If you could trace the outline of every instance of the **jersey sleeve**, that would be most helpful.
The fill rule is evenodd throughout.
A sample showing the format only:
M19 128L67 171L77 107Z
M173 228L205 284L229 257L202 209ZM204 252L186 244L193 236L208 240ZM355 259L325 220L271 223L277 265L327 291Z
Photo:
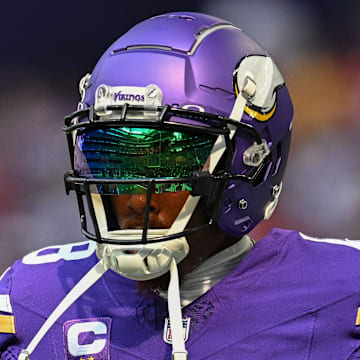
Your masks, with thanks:
M8 348L8 347L17 343L16 335L15 322L15 317L11 303L12 268L8 268L0 278L0 354L3 354Z

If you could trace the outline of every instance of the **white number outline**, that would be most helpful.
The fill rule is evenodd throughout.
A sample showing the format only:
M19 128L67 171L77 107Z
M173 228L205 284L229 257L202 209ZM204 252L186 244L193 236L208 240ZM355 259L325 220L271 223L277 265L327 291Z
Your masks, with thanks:
M40 264L53 263L62 260L70 261L84 259L90 257L94 252L96 248L96 243L92 241L86 241L84 242L74 243L57 246L51 246L40 249L30 253L23 258L22 262L27 265L36 265ZM84 250L74 251L73 250L74 247L85 245L88 244L88 248ZM50 250L51 249L58 249L58 251L50 254L46 254L42 255L40 253L46 250Z

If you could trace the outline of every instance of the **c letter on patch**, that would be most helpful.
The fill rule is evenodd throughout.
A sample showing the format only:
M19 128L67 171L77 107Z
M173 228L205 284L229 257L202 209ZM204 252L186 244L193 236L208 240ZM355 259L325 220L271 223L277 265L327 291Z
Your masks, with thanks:
M64 325L64 340L66 360L79 360L83 356L91 356L95 358L95 354L97 360L110 360L110 338L111 318L92 318L90 319L80 319L67 321Z

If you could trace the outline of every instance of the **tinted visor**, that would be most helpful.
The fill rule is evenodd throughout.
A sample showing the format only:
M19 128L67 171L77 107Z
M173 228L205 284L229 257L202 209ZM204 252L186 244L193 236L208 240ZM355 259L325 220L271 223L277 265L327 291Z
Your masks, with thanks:
M206 170L207 161L213 146L216 140L216 136L210 135L202 135L173 131L144 128L134 128L119 127L90 130L81 130L77 134L74 157L74 166L80 177L99 179L123 180L128 179L174 179L191 177L194 171ZM146 193L147 187L145 183L140 184L120 183L116 184L98 184L92 187L91 191L103 194L119 195L128 194L139 194ZM154 193L174 192L191 190L191 183L155 183Z

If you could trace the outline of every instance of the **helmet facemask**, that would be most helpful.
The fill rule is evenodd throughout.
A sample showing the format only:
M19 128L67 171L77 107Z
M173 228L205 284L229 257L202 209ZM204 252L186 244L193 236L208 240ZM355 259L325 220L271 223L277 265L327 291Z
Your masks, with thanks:
M64 131L68 133L68 138L73 170L65 174L67 190L77 190L83 234L97 242L127 245L145 244L175 239L204 229L214 223L224 187L229 179L235 178L247 181L254 181L259 171L253 172L251 177L246 174L230 174L230 170L233 153L231 137L235 133L228 125L235 122L221 116L194 111L161 106L152 109L135 106L111 106L112 116L98 116L92 107L86 110L81 110L67 117ZM189 196L173 223L167 228L163 228L155 221L151 220L152 198L164 193L187 192ZM121 226L123 222L120 216L114 217L113 205L122 197L140 195L146 198L142 225L138 222L130 226ZM206 199L207 223L191 229L184 229L197 205L199 195ZM255 129L246 124L236 122L236 131L247 133L254 143L262 144L261 140ZM87 228L83 197L87 199L90 215L93 221L95 233L91 234ZM146 119L144 113L152 115ZM133 117L143 115L138 120ZM183 121L190 120L188 125Z
M148 128L126 127L112 127L99 129L78 131L74 151L74 169L78 176L89 180L96 179L98 183L88 185L94 207L100 233L102 238L126 235L126 240L133 238L137 242L146 243L158 235L164 235L172 226L192 189L192 184L189 180L194 172L206 171L206 164L216 138L214 135L202 135L171 130L164 130ZM172 199L176 202L171 207L169 203ZM103 212L100 204L102 202ZM179 200L182 205L178 205Z

